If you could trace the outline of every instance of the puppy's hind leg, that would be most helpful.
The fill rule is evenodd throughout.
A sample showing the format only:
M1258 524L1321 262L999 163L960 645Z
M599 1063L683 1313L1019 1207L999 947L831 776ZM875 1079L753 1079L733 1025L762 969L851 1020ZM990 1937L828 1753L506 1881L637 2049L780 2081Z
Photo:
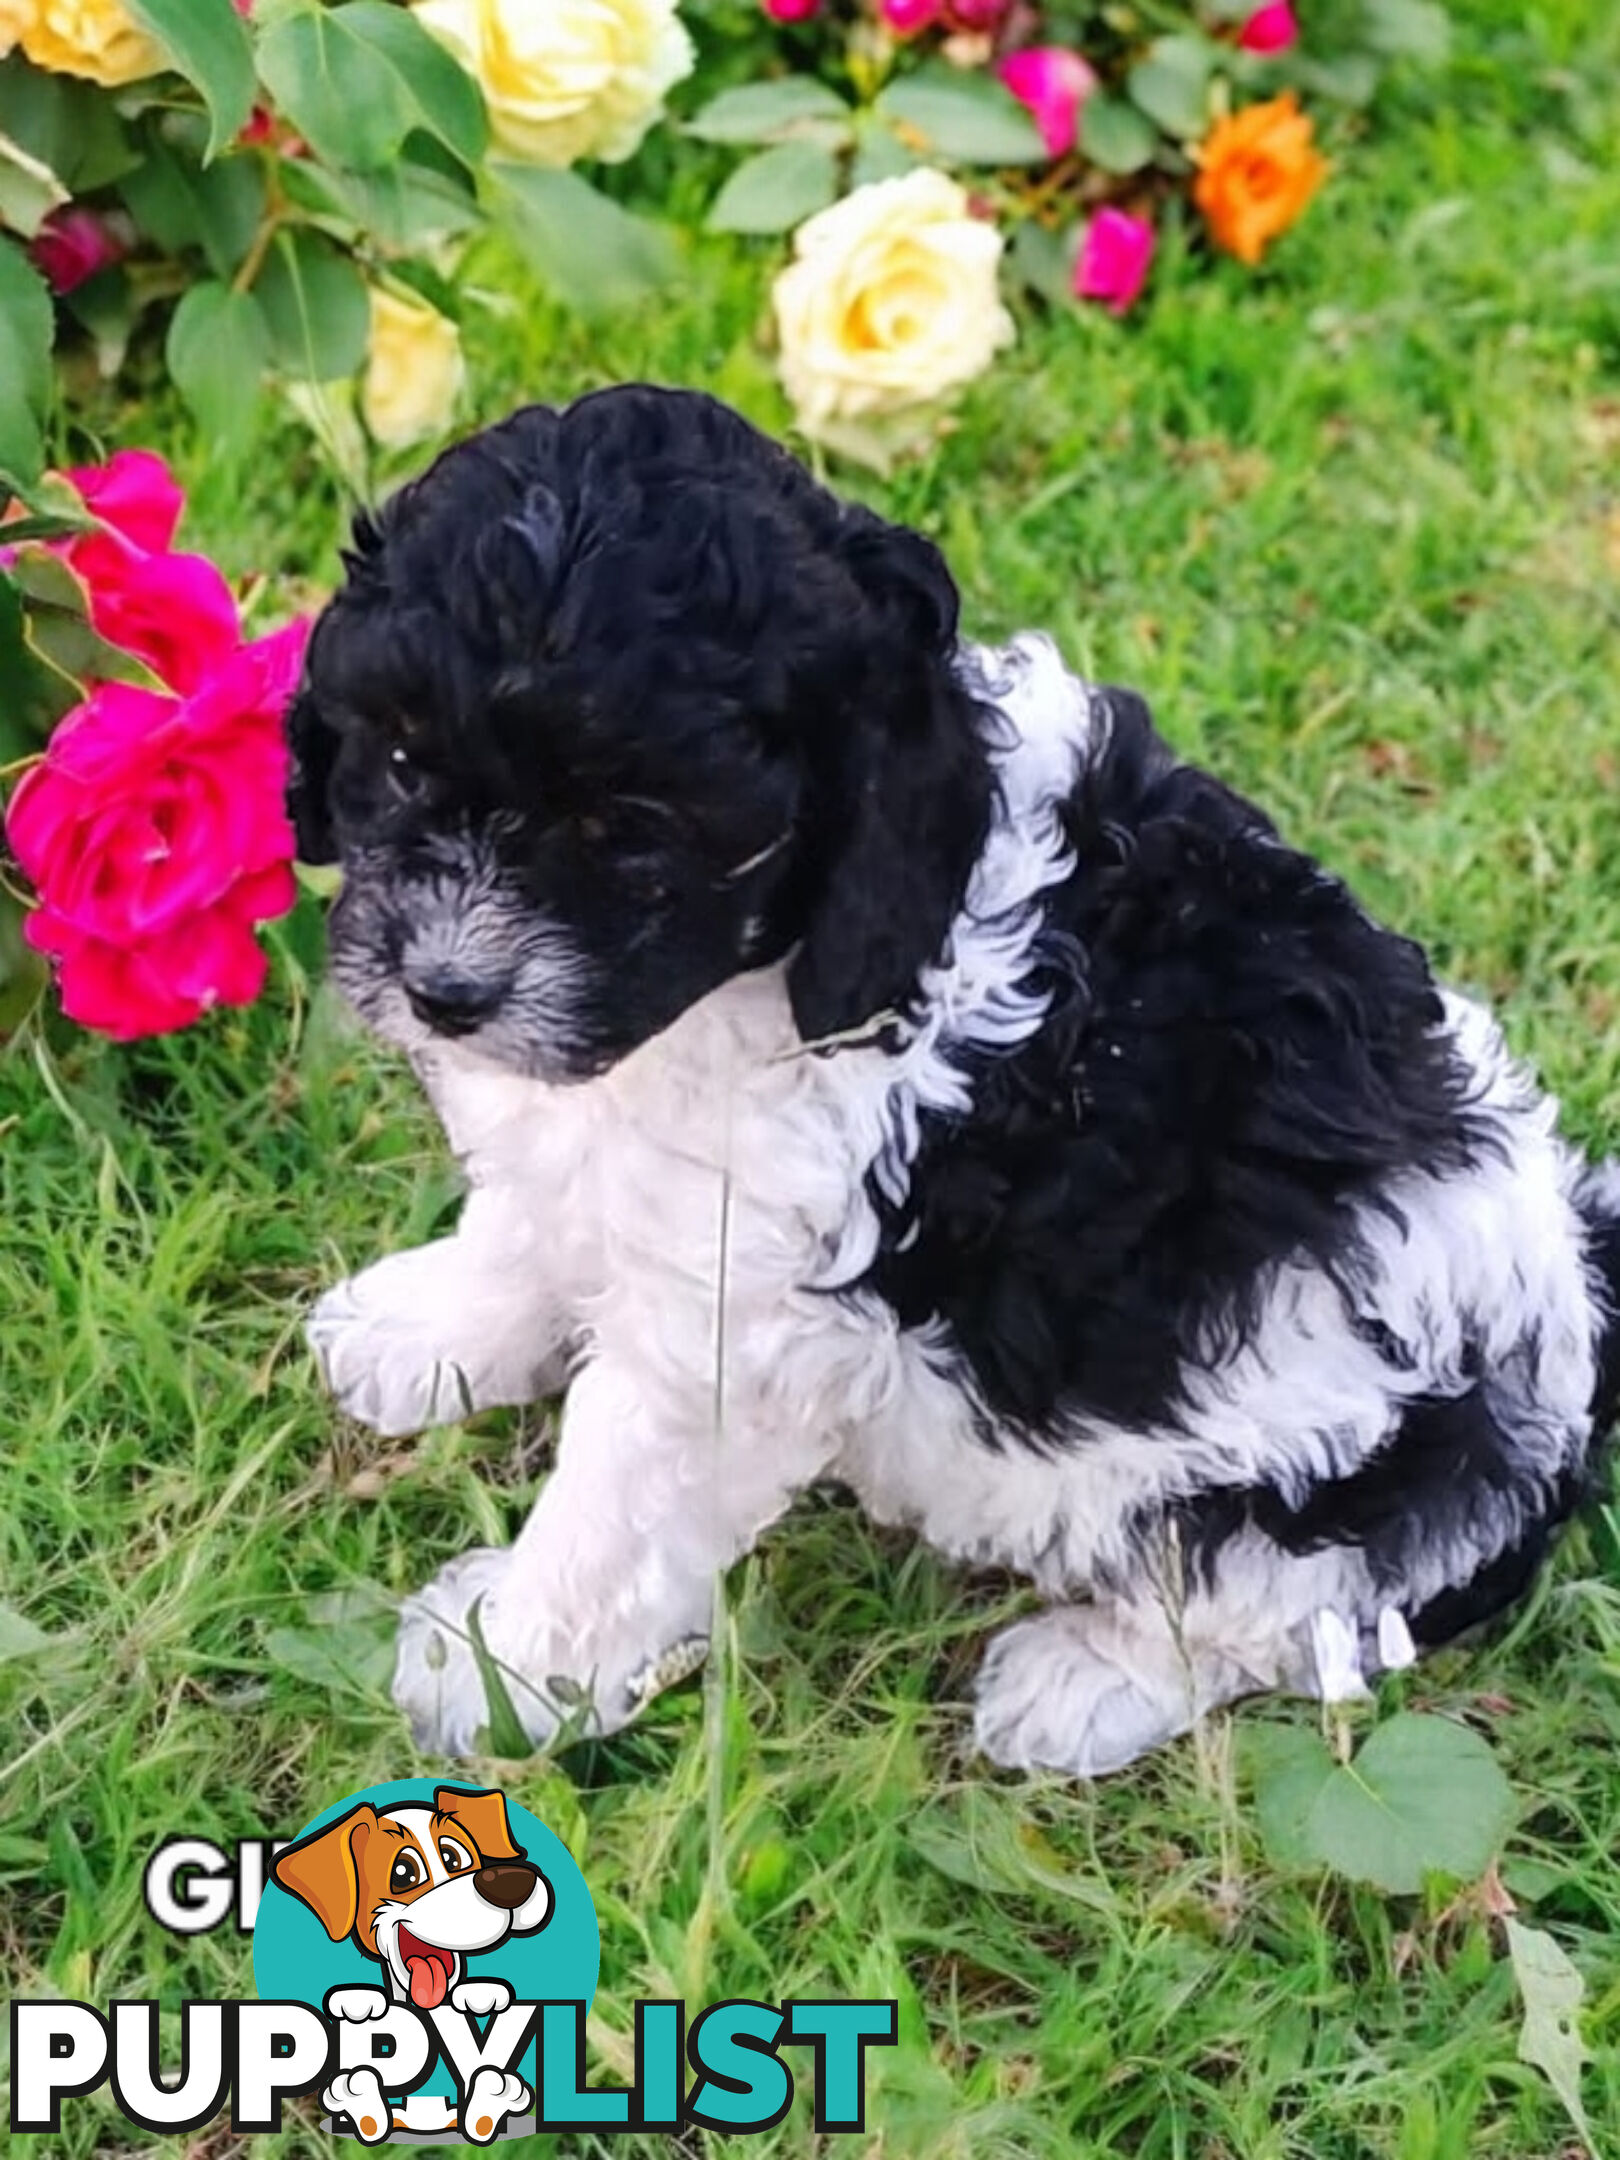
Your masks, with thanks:
M977 1743L991 1759L1007 1767L1045 1767L1088 1778L1107 1774L1187 1731L1205 1714L1242 1698L1271 1690L1335 1698L1364 1692L1361 1666L1407 1662L1412 1643L1397 1622L1373 1636L1378 1603L1359 1555L1339 1550L1294 1556L1247 1530L1222 1549L1220 1570L1204 1579L1187 1582L1179 1539L1167 1536L1130 1592L1084 1605L1063 1605L1006 1629L992 1641L978 1679L975 1722Z
M498 1194L474 1189L456 1234L382 1260L324 1293L310 1317L307 1333L327 1386L346 1412L384 1435L410 1434L490 1406L528 1403L556 1390L564 1379L573 1318L559 1281L555 1257L533 1225Z

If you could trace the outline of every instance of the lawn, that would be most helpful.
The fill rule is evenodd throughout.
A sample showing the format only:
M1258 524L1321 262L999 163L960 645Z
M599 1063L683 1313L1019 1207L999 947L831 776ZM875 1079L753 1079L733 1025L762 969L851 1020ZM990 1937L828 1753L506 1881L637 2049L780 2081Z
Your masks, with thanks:
M1368 122L1329 128L1335 180L1260 276L1168 246L1138 321L1069 313L1025 326L933 457L882 482L832 475L946 547L976 634L1049 626L1077 666L1149 693L1173 742L1249 791L1463 983L1491 995L1594 1149L1620 1147L1620 13L1576 0L1459 0L1450 68L1393 77ZM895 2155L1142 2155L1144 2160L1526 2160L1580 2149L1551 2088L1515 2056L1521 2005L1488 1895L1399 1898L1269 1864L1256 1827L1245 1735L1312 1709L1250 1704L1129 1774L1093 1787L993 1774L971 1757L966 1700L980 1642L1021 1594L868 1527L832 1492L805 1500L728 1581L725 1656L626 1735L540 1763L481 1767L563 1834L586 1869L604 1931L595 2070L625 2076L636 1996L896 1996L902 2044L870 2058L870 2150ZM142 1910L141 1866L165 1834L288 1835L345 1792L425 1770L387 1696L389 1606L458 1549L510 1536L546 1470L549 1418L490 1416L392 1444L335 1420L300 1341L300 1315L319 1286L451 1219L454 1171L401 1070L354 1035L321 986L320 912L312 899L274 933L274 987L256 1009L126 1052L45 1023L0 1060L0 1394L0 1972L9 1995L210 1997L251 1992L246 1943L229 1931L174 1942ZM1384 1687L1486 1734L1520 1798L1501 1873L1525 1920L1554 1934L1587 1978L1585 2105L1606 2160L1620 2152L1620 1511L1593 1510L1513 1628ZM786 423L761 329L762 258L746 242L697 248L676 300L596 327L563 316L493 254L468 333L477 415L638 375L714 388L772 428ZM264 617L332 584L345 511L304 432L268 427L240 470L205 470L178 409L161 397L107 408L106 441L163 447L194 490L190 536L234 573L273 572ZM140 2139L98 2100L39 2150L113 2153ZM806 2154L817 2145L803 2102L755 2151ZM307 2108L267 2150L327 2151ZM238 2144L223 2127L195 2142L213 2160Z

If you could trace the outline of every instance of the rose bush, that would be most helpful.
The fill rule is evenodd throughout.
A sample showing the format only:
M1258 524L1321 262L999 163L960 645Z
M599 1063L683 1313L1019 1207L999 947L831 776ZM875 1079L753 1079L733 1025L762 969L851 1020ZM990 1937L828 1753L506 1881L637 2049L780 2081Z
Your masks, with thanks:
M266 637L244 641L233 595L212 563L171 550L184 502L168 468L149 452L122 452L103 467L72 470L55 480L56 517L0 525L27 538L3 551L7 575L52 595L57 611L71 615L75 599L95 636L87 651L81 634L66 647L88 657L41 755L25 759L6 814L7 845L38 897L22 924L26 944L53 963L68 1016L123 1039L189 1025L217 1004L241 1004L257 995L267 967L255 930L293 905L293 838L284 805L288 758L281 721L299 674L308 624L299 620ZM44 673L50 648L38 646L30 657Z

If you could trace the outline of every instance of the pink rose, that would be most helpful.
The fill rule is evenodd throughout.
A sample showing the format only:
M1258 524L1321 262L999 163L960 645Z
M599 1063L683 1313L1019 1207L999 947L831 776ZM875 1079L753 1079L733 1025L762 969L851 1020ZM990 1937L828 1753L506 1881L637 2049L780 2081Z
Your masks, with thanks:
M161 552L171 546L184 506L184 495L166 462L156 453L143 450L127 450L116 453L104 466L71 468L64 474L93 514L131 545L148 552ZM95 536L74 544L84 547Z
M820 0L761 0L764 12L776 22L786 24L802 22L814 16L820 7Z
M943 0L880 0L880 10L884 21L895 34L902 37L909 37L920 33L938 20L942 12Z
M281 719L298 680L309 624L301 621L234 652L191 696L176 698L116 683L103 683L58 726L43 759L18 784L6 823L11 848L39 892L41 904L25 920L27 941L56 961L64 1010L71 1018L124 1040L188 1025L217 1003L249 1003L261 989L267 964L253 931L294 903L293 834L283 806L288 760Z
M1299 33L1298 22L1289 0L1268 0L1246 19L1236 40L1241 49L1257 54L1273 54L1289 49L1297 41Z
M83 533L57 545L59 553L87 588L90 623L101 637L147 664L167 686L185 695L194 691L240 644L240 624L230 588L217 568L202 556L168 553L183 506L182 493L163 459L147 451L120 451L105 467L72 469L66 475L107 530Z
M166 686L186 696L197 690L236 649L241 637L239 618L230 587L218 569L204 557L186 554L148 554L129 549L120 563L91 577L84 567L84 543L70 541L63 552L71 567L87 582L91 626L104 640L144 662Z
M1078 53L1059 47L1034 47L1014 52L1001 61L998 72L1003 83L1032 113L1051 158L1062 157L1075 147L1080 106L1097 81L1093 70Z
M56 209L42 223L28 250L34 262L56 294L68 294L97 273L123 259L126 249L119 237L96 212L73 204Z
M1098 210L1089 222L1075 267L1074 288L1077 297L1101 302L1117 315L1123 315L1137 298L1145 281L1155 246L1155 233L1150 223L1111 206Z

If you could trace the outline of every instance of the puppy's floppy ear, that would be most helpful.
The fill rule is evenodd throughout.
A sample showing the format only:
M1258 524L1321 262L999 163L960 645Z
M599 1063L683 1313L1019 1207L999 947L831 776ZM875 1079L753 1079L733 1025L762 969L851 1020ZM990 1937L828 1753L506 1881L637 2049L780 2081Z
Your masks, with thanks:
M509 1860L521 1858L523 1854L512 1838L504 1796L499 1790L439 1787L434 1791L435 1810L459 1823L468 1833L478 1853L486 1860Z
M308 865L330 864L338 857L328 809L328 796L339 743L337 734L326 722L312 693L305 687L295 698L287 714L286 729L291 760L286 795L288 816L294 827L297 858Z
M841 763L826 788L822 822L834 839L804 937L788 970L788 989L798 1031L806 1043L848 1033L881 1014L906 1010L920 969L939 957L988 826L991 782L973 699L953 669L959 598L943 559L930 542L862 510L846 510L842 553L866 605L871 641L860 683L853 693Z
M340 1942L354 1930L359 1914L359 1874L366 1846L379 1821L375 1808L364 1802L347 1815L279 1853L271 1866L272 1879L316 1913L331 1940Z

